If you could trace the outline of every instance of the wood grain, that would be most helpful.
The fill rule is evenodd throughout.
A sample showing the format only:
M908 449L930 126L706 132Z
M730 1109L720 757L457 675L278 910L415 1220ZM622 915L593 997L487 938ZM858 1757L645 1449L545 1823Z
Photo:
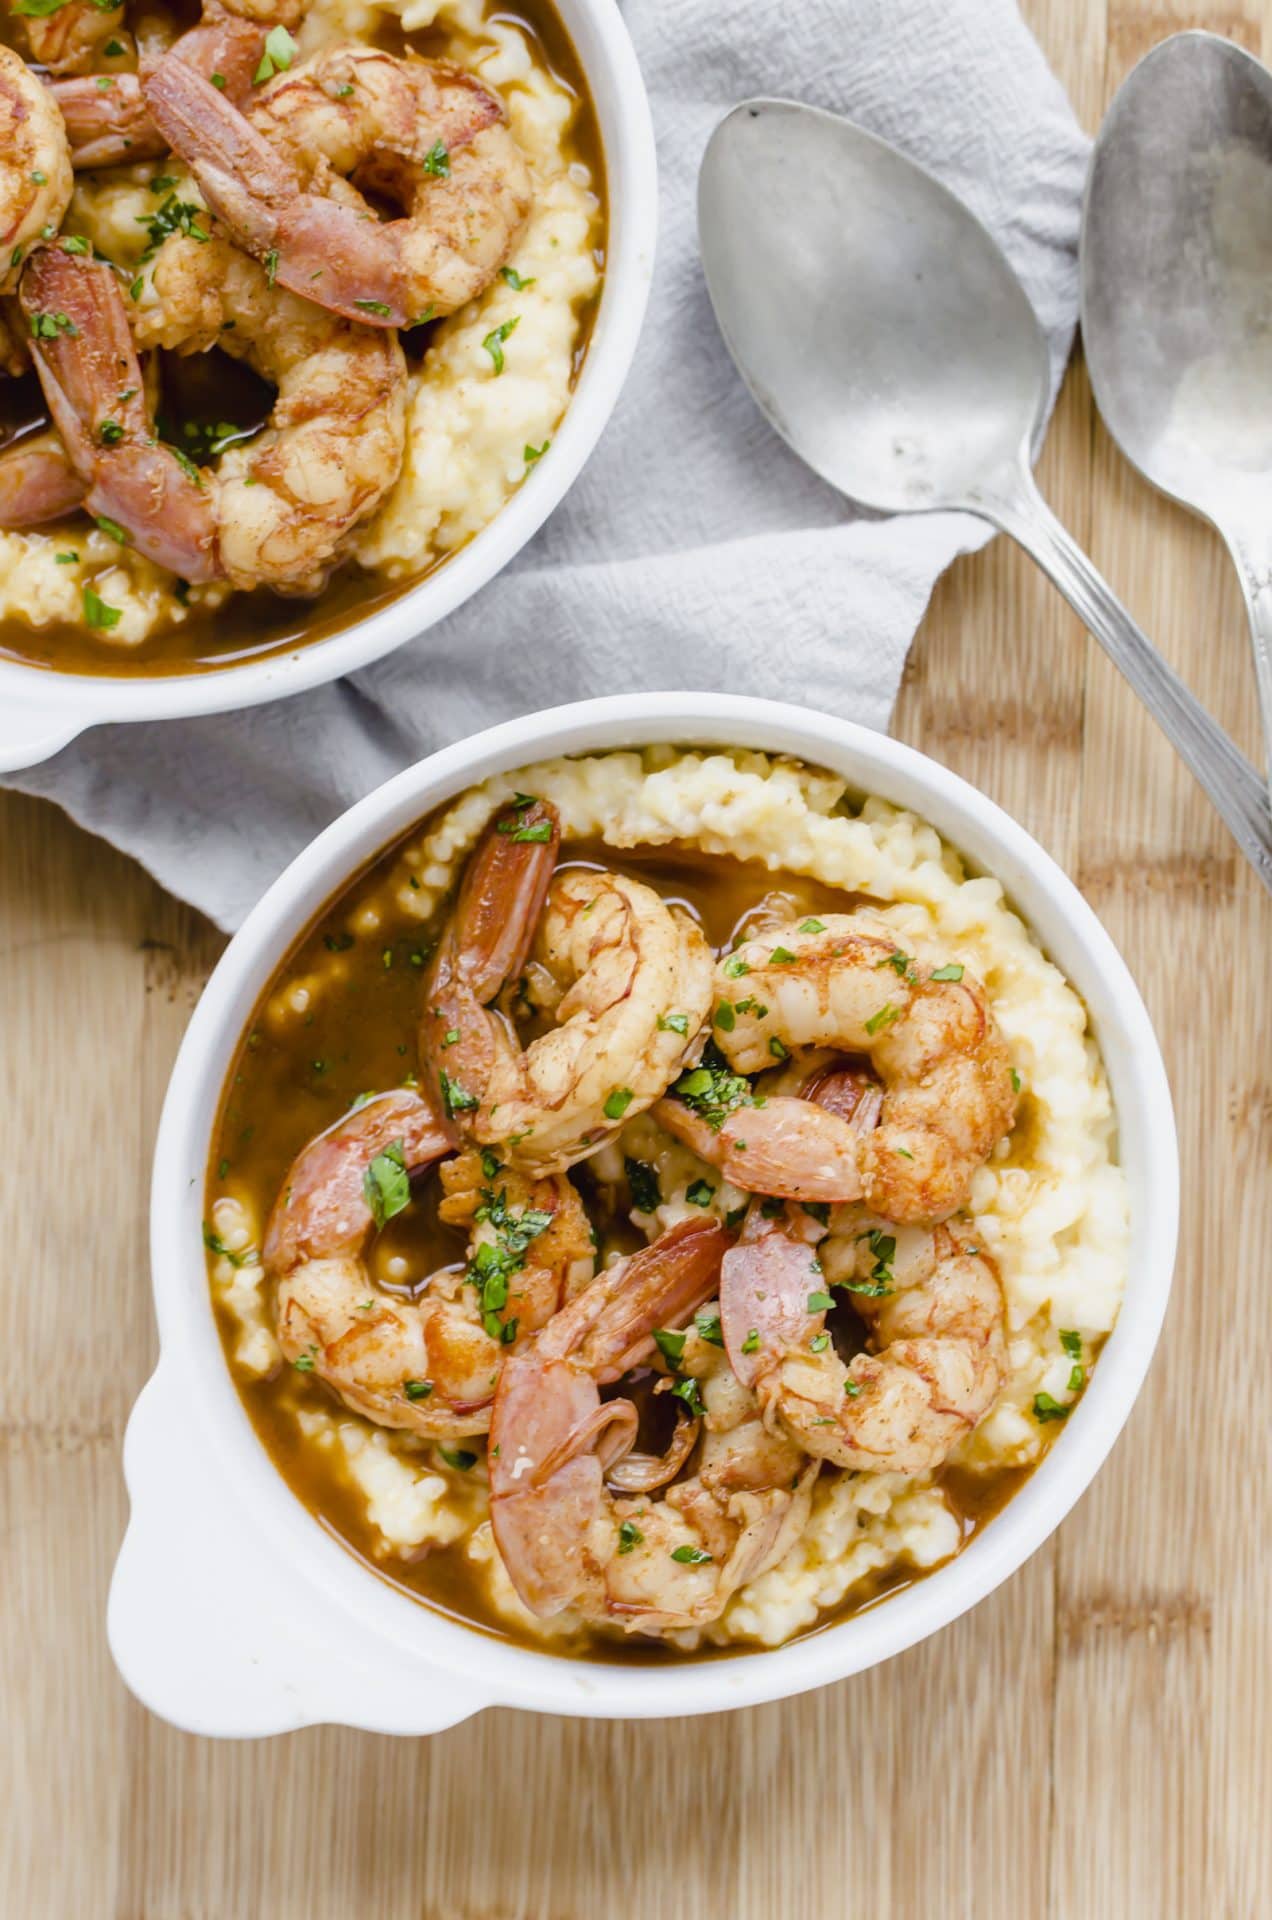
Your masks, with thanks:
M144 1218L148 1157L169 1062L219 943L198 919L47 806L0 795L0 1053L4 1069L0 1306L0 1526L5 1546L0 1678L8 1735L0 1752L0 1913L40 1920L553 1920L860 1915L876 1920L1256 1919L1272 1910L1272 1647L1267 1624L1272 1487L1264 1346L1272 1223L1272 1033L1268 972L1272 911L1201 796L1077 623L1025 559L1002 542L957 566L937 591L905 679L896 730L988 790L1030 828L1083 885L1133 966L1162 1037L1178 1108L1186 1178L1176 1297L1152 1380L1108 1469L1046 1550L1000 1592L934 1642L817 1697L708 1721L603 1727L498 1713L423 1743L320 1730L269 1743L212 1745L171 1732L128 1700L110 1665L101 1629L108 1576L125 1515L118 1454L125 1415L153 1359ZM1252 679L1237 587L1215 537L1139 483L1107 441L1075 364L1039 470L1046 493L1177 667L1252 755L1257 747ZM1026 0L1025 12L1089 126L1132 61L1166 31L1206 24L1272 54L1272 7L1131 0Z

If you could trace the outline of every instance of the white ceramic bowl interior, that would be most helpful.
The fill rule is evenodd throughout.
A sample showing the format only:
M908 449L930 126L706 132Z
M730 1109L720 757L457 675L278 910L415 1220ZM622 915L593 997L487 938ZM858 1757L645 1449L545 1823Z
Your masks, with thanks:
M1170 1096L1155 1037L1131 976L1091 909L1040 847L986 798L931 760L884 736L794 707L739 697L684 693L595 700L515 720L446 749L389 782L324 831L271 888L227 950L194 1015L174 1069L155 1152L151 1247L162 1356L130 1419L123 1458L133 1511L111 1588L108 1634L128 1686L156 1712L189 1730L242 1737L327 1721L407 1734L434 1731L495 1703L589 1717L641 1717L700 1713L788 1696L874 1665L956 1618L1018 1567L1058 1525L1104 1460L1136 1397L1158 1336L1170 1284L1176 1237L1178 1161ZM975 864L994 874L1086 1002L1110 1078L1132 1206L1131 1265L1123 1311L1085 1393L1051 1452L1002 1513L952 1562L878 1607L775 1651L665 1666L575 1661L517 1646L455 1623L377 1580L310 1516L277 1473L241 1407L214 1324L200 1236L205 1168L222 1086L237 1042L276 966L315 913L362 865L436 806L472 783L549 755L650 742L752 747L796 754L925 817Z
M539 528L579 474L613 411L635 350L651 284L657 225L657 163L651 118L639 66L615 0L552 0L573 41L591 91L604 147L610 211L606 274L591 342L569 407L545 455L495 519L442 567L389 605L327 639L242 665L194 674L135 679L61 673L0 659L0 773L32 765L56 752L86 728L99 723L159 720L247 707L296 693L366 666L446 617L497 574Z

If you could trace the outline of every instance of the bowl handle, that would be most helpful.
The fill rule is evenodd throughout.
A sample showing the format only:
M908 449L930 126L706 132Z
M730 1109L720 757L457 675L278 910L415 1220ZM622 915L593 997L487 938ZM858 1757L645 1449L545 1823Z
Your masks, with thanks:
M106 1617L110 1649L124 1681L143 1705L184 1731L236 1739L281 1733L321 1722L395 1733L419 1734L443 1730L493 1702L473 1694L470 1683L376 1637L360 1636L356 1620L287 1565L236 1510L228 1477L209 1465L175 1372L161 1363L134 1406L124 1442L124 1466L132 1513L113 1574Z
M93 716L86 712L48 706L21 697L7 697L0 691L0 774L28 768L48 759L93 723Z

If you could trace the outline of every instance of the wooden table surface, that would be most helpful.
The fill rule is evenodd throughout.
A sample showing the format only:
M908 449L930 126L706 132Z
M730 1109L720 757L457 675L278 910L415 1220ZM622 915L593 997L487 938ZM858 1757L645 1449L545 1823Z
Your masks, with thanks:
M131 1702L113 1670L102 1633L107 1580L126 1517L119 1451L126 1415L155 1354L144 1229L149 1154L170 1060L220 943L205 923L48 806L0 794L0 1150L3 1596L0 1618L0 1912L30 1920L549 1920L868 1915L874 1920L1158 1920L1250 1920L1272 1913L1272 1638L1267 1624L1272 1487L1265 1338L1272 1222L1271 908L1207 804L1113 671L1031 564L1001 540L943 580L913 652L895 730L987 790L1040 838L1083 888L1132 965L1162 1038L1177 1106L1184 1171L1183 1231L1174 1302L1150 1382L1105 1472L1045 1550L968 1618L881 1669L804 1699L707 1721L605 1726L497 1712L424 1742L320 1729L261 1744L212 1744L171 1731ZM1252 757L1258 748L1252 675L1238 586L1215 536L1141 484L1109 444L1075 363L1039 469L1044 491L1169 657ZM1272 56L1269 0L1028 0L1025 12L1091 128L1128 66L1167 30L1206 24Z

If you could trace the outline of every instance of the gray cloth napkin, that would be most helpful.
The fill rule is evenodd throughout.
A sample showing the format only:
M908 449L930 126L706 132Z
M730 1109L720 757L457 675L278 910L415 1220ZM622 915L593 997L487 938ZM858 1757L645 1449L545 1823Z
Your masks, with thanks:
M908 647L936 578L957 554L983 544L988 531L962 514L859 520L770 433L739 382L714 324L698 261L695 220L696 172L709 133L732 103L752 93L790 95L848 114L929 166L987 222L1019 273L1049 338L1054 392L1069 350L1076 311L1076 248L1087 145L1058 83L1009 0L712 0L633 0L625 9L653 104L661 174L661 229L654 289L641 346L618 410L584 474L543 530L499 578L440 626L348 680L266 708L154 726L99 728L12 784L55 799L78 821L140 859L163 884L231 929L291 857L342 809L415 759L483 725L570 698L629 689L725 688L795 700L885 728Z

